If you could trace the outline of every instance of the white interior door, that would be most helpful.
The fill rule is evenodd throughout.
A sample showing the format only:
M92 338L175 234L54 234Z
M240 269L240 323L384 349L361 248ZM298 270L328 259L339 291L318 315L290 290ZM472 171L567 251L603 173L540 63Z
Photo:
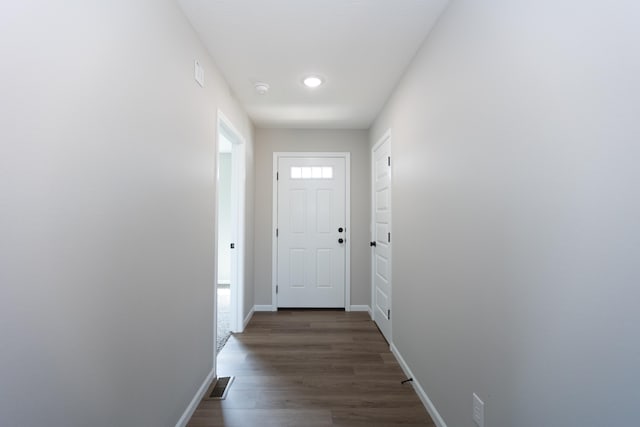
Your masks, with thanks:
M372 157L373 161L373 237L372 245L373 253L372 263L373 267L373 316L376 323L388 342L391 343L391 249L391 171L390 138L387 134L374 148Z
M340 308L345 307L346 200L346 183L345 158L333 157L278 157L277 203L277 307L301 307Z

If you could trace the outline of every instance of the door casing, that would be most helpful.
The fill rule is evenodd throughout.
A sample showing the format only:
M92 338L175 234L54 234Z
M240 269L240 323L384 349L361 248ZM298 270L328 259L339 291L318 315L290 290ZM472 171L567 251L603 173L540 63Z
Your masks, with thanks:
M350 188L350 152L274 152L273 157L272 180L273 184L272 213L272 311L278 311L276 286L278 274L278 243L276 232L278 225L278 183L277 179L278 169L278 162L280 157L317 158L345 158L345 164L345 240L345 311L350 311L350 295L351 291L350 280L350 254L351 242L350 203L351 199Z

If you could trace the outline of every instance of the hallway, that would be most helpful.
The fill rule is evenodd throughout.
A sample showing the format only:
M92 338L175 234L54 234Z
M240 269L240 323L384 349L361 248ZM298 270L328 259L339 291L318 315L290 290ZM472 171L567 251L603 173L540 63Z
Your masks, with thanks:
M285 311L256 313L244 333L231 336L218 358L218 376L236 376L225 401L202 401L190 421L189 426L372 426L430 426L434 425L410 384L401 385L404 375L385 341L366 312L287 310Z
M49 2L5 0L0 7L0 334L0 427L124 427L372 425L435 425L439 427L572 427L637 426L640 395L640 166L640 2L417 0L210 0ZM312 288L345 289L324 306L311 297L287 303L287 285L303 293ZM225 402L200 401L213 377L236 376ZM339 192L325 188L343 172L313 159L348 158ZM232 283L220 302L229 302L229 316L216 319L216 283ZM216 358L216 330L226 326L236 331ZM277 307L342 307L347 311L279 311ZM310 247L301 235L315 231L317 244ZM391 339L385 343L367 313ZM283 158L301 158L300 165L278 161ZM289 200L278 195L289 181ZM400 385L409 371L414 383Z

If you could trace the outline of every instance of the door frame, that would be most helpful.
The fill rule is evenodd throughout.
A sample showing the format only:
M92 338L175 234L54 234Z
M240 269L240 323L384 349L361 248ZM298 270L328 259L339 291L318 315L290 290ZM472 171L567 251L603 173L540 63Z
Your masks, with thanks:
M280 157L319 158L341 158L345 159L345 266L345 311L350 311L351 276L350 271L351 233L350 211L351 213L350 172L350 152L274 152L273 157L272 180L273 184L272 195L272 290L272 311L278 311L277 294L276 290L278 270L278 240L276 235L278 216L278 165Z
M386 142L389 141L389 156L392 157L392 148L391 129L387 129L385 132L372 147L370 152L371 158L371 218L370 231L371 241L375 241L375 197L376 193L375 182L375 151ZM375 250L371 250L371 309L370 313L371 319L375 322L374 312L375 314ZM393 163L392 161L390 166L389 199L389 231L393 237L392 228L392 210L393 172ZM391 284L390 290L391 298L391 304L393 301L393 278L392 274L393 270L392 261L393 245L390 241L389 248L389 280ZM392 328L391 328L389 345L392 345ZM389 319L391 323L392 325L392 319Z
M245 283L244 276L246 252L245 243L246 211L246 142L244 138L222 111L218 109L217 114L216 141L216 205L215 228L216 232L215 247L215 282L216 286L214 336L214 354L216 354L217 314L217 300L218 260L218 226L219 194L218 187L219 165L219 135L224 135L232 144L231 200L232 238L235 248L231 253L230 287L231 311L230 328L232 332L241 332L245 329L243 320Z

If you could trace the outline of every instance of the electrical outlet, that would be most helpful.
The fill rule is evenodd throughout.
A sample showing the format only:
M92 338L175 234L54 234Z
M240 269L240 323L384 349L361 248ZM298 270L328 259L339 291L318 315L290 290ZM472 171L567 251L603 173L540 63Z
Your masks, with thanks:
M484 427L484 402L473 392L473 420L478 427Z

